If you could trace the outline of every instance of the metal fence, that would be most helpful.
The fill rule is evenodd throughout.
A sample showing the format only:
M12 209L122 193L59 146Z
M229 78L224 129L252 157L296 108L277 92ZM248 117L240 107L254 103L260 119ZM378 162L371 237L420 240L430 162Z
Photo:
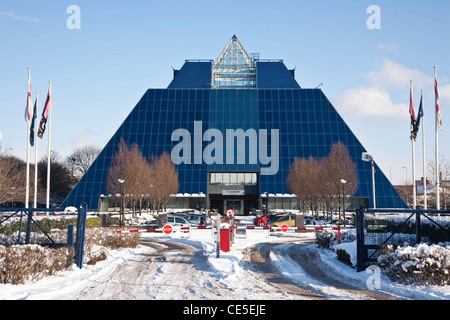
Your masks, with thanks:
M368 263L374 263L383 246L390 245L413 245L424 242L429 243L437 243L450 241L450 211L442 210L431 210L417 209L413 210L403 209L369 209L361 208L356 211L357 255L357 271L363 271L366 267Z
M25 233L24 244L30 244L31 234L33 229L32 226L35 226L35 230L42 232L49 241L49 245L53 247L64 246L73 246L75 253L74 259L78 267L81 268L83 263L85 236L87 213L87 204L78 206L76 214L77 218L76 223L76 227L75 244L73 241L74 225L68 225L67 230L67 242L63 243L59 242L53 238L50 233L46 231L42 224L42 220L36 219L39 214L46 214L58 215L64 212L64 209L56 208L49 209L37 208L0 208L0 228L6 225L7 221L11 222L13 220L19 223L18 230L17 240L16 244L22 244L22 237L23 227L25 224Z

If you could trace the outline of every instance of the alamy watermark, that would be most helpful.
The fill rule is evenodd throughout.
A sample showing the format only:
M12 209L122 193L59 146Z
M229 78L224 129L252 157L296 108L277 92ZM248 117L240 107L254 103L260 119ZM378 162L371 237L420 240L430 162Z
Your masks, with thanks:
M378 266L374 265L370 265L366 270L367 273L371 274L368 278L366 282L367 288L370 290L379 290L381 287L381 270Z
M75 5L71 5L67 7L66 13L71 15L67 18L66 23L66 25L69 30L74 30L74 29L78 30L81 29L81 10L79 6Z
M261 165L261 175L274 175L278 173L279 167L279 129L270 129L270 144L268 140L268 129L261 129L257 132L255 129L251 128L245 131L241 128L235 129L225 129L225 136L218 128L210 128L203 132L203 125L202 121L194 121L194 131L192 137L189 130L182 128L177 129L172 132L171 141L178 142L173 148L171 152L172 162L177 165L182 163L187 164L202 164L203 162L208 165L217 164L235 164L235 159L237 164L257 164L258 160ZM202 151L204 141L210 142Z
M367 8L366 13L371 15L367 18L366 24L367 28L371 30L377 29L381 29L381 11L379 6L375 5L371 5Z

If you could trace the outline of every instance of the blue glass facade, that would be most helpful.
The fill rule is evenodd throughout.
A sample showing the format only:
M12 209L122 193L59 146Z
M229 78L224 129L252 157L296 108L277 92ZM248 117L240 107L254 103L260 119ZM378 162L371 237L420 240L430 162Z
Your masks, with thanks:
M211 62L186 62L187 69L181 69L167 89L149 89L143 96L101 152L89 169L64 202L62 206L75 205L86 202L91 209L97 208L100 196L106 194L106 177L121 138L128 144L137 143L147 159L166 151L171 154L179 174L180 194L204 194L206 208L215 208L222 212L224 199L242 201L244 210L261 207L261 194L272 195L273 200L268 207L296 207L285 182L289 169L295 157L314 157L318 159L327 156L333 143L340 141L347 147L358 169L359 189L353 197L355 206L373 204L372 191L371 164L361 160L361 153L367 152L320 89L302 89L281 61L277 63L258 61L256 65L256 89L214 89L205 82L211 74ZM405 203L383 173L375 164L376 203L378 208L405 208ZM250 186L229 181L221 185L230 185L220 189L211 180L209 175L214 172L227 173L257 173L258 183ZM238 175L227 176L226 179L237 179Z

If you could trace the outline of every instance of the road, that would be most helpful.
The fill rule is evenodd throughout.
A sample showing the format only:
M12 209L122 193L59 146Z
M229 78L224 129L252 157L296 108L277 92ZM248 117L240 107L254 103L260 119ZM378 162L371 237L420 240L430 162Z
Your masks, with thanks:
M112 275L96 281L83 289L73 298L78 299L138 300L151 299L198 300L240 300L244 299L261 300L267 299L281 300L368 299L390 299L389 297L349 285L339 281L332 275L323 270L321 261L314 250L310 250L307 242L284 243L280 242L266 242L244 249L239 271L234 274L224 275L213 268L201 248L190 244L153 239L143 240L142 242L148 249L121 263ZM298 278L305 279L305 275L297 278L293 272L286 273L282 270L303 270L311 281L299 281Z

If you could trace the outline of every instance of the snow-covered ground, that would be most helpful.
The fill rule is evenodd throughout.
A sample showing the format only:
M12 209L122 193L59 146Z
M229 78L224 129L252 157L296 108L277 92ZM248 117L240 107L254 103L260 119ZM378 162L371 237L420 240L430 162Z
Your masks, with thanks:
M221 252L217 258L215 243L211 240L190 240L188 233L176 232L169 236L158 233L141 233L143 244L134 249L110 251L109 257L93 266L84 266L81 270L74 266L70 269L36 282L22 285L0 285L0 300L59 300L92 299L200 299L208 300L219 299L309 299L318 297L328 299L371 299L367 295L334 287L306 272L289 254L300 248L307 254L316 254L320 259L321 268L331 277L364 291L400 299L441 300L450 299L450 286L440 287L408 286L394 283L382 275L377 283L377 272L359 272L339 262L331 251L320 249L314 244L315 233L273 232L269 239L259 240L246 239L243 234L238 235L229 253ZM248 255L253 247L264 243L272 244L270 253L271 271L279 277L274 281L269 272L257 271L248 259ZM158 252L169 252L161 257ZM287 284L280 284L282 277Z

